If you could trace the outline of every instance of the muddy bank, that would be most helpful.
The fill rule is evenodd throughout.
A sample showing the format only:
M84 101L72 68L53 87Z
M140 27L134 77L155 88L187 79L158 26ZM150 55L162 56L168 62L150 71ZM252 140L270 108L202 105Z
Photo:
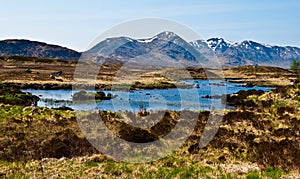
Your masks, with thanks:
M186 88L191 87L191 86L180 83L176 83L163 82L152 84L146 84L138 82L135 83L131 85L121 84L109 85L111 84L95 84L95 85L77 84L76 85L70 84L60 83L62 84L56 83L47 83L43 84L39 83L20 83L4 82L1 84L3 84L10 87L18 89L26 89L47 90L70 90L74 89L87 90L132 90L153 89L160 89L181 88Z
M44 84L38 83L17 83L5 82L1 84L3 84L12 88L19 89L28 89L45 90L72 90L73 86L72 84L67 84L49 83ZM108 85L96 85L94 86L84 86L81 88L96 89L104 89L108 88ZM78 87L79 89L79 86Z

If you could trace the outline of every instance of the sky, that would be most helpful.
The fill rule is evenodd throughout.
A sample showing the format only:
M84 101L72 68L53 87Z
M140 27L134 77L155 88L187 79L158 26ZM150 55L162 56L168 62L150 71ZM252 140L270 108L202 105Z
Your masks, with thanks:
M252 40L272 45L293 46L300 47L300 0L182 0L84 0L12 0L8 1L4 0L0 0L0 40L9 39L26 39L40 41L63 46L79 51L83 51L87 49L92 41L109 29L117 25L134 19L145 18L161 18L170 20L187 26L197 33L201 38L206 39L214 37L220 37L233 42L237 42L245 40Z

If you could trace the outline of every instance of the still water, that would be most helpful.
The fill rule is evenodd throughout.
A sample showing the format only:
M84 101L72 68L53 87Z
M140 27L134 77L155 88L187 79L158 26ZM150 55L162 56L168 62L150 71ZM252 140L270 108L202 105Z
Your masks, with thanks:
M38 106L55 108L63 106L71 107L76 110L99 110L122 111L130 111L137 112L143 108L148 111L169 110L179 111L184 110L205 110L231 108L229 106L225 106L220 97L212 99L202 97L207 95L212 96L226 94L232 94L242 90L250 90L252 89L268 91L274 88L270 87L260 87L256 86L252 87L243 87L243 85L239 83L233 83L217 80L192 80L182 82L196 87L184 89L180 88L156 90L134 90L129 92L123 91L103 91L107 94L110 93L118 97L109 100L97 101L72 102L72 95L79 91L67 90L22 90L25 92L29 92L40 97L40 101L38 102Z

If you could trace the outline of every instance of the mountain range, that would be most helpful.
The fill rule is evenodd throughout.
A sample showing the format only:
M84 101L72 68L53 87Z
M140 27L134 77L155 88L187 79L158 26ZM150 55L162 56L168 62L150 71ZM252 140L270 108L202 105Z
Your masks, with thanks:
M118 37L105 39L83 54L96 54L101 57L127 62L129 59L140 60L142 61L147 59L159 63L164 63L179 62L186 65L195 65L201 63L206 63L210 61L210 59L216 56L222 64L224 66L260 65L281 67L285 68L289 68L292 60L296 59L300 59L300 48L296 47L286 46L269 45L248 40L234 43L221 38L213 38L206 40L198 40L191 42L187 42L175 33L165 31L153 37L145 39L134 39L126 37ZM67 60L71 59L75 60L79 59L82 53L64 47L26 40L5 40L0 42L0 56L29 56L64 59Z
M296 59L300 59L300 48L296 47L286 46L285 47L281 46L264 44L248 40L243 41L235 43L225 40L221 38L211 38L206 41L200 40L191 42L195 48L203 48L207 47L213 50L218 57L223 60L223 64L226 66L232 66L253 65L257 65L274 66L286 68L289 68L292 60Z

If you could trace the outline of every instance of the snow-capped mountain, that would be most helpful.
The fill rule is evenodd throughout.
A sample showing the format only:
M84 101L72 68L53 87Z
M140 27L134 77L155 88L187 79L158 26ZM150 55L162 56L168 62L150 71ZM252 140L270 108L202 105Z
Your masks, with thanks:
M218 51L222 52L226 51L229 47L233 45L233 43L229 41L227 41L221 38L210 38L212 39L208 39L207 42L208 46L214 50L214 51Z
M109 38L99 43L85 53L86 54L95 54L103 59L109 58L125 62L130 60L145 64L150 63L155 63L162 66L169 65L173 62L180 62L181 65L193 65L193 66L205 63L207 62L207 59L196 49L190 44L174 33L166 31L159 34L153 37L145 39L134 39L126 37Z
M284 47L260 43L248 40L234 43L220 38L213 38L206 40L198 40L191 42L187 42L183 39L174 33L166 31L149 38L141 39L134 39L126 37L118 37L105 39L86 52L81 53L70 49L54 45L26 40L8 40L0 41L0 56L28 56L52 58L65 59L79 59L81 56L94 57L102 59L109 59L124 63L128 61L135 61L144 64L149 64L150 61L153 66L168 65L174 63L178 63L187 66L200 66L204 67L215 63L217 59L224 66L260 65L271 66L276 66L285 68L289 68L293 59L300 59L300 48L288 46Z
M290 64L293 59L300 59L300 49L296 47L287 47L273 46L252 41L247 40L235 43L221 38L213 38L206 40L197 40L189 43L184 40L173 32L163 32L153 37L145 39L133 39L126 37L120 37L107 39L101 42L87 52L89 53L93 53L97 52L98 55L106 58L110 58L122 61L139 57L141 61L148 61L143 57L154 60L165 60L164 57L168 57L170 61L162 61L162 63L168 63L171 61L180 61L190 65L202 63L206 65L210 63L214 63L216 59L224 66L260 65L275 66L286 68L290 68Z
M257 65L276 66L285 68L289 68L291 61L295 59L300 59L300 49L297 47L292 47L286 46L288 47L273 46L252 41L246 40L242 42L232 43L234 42L227 41L221 38L211 38L206 41L207 47L213 51L214 51L216 56L222 61L224 66L232 66L253 65ZM191 43L195 48L200 50L197 41ZM202 45L201 48L205 48L204 41L201 42Z

